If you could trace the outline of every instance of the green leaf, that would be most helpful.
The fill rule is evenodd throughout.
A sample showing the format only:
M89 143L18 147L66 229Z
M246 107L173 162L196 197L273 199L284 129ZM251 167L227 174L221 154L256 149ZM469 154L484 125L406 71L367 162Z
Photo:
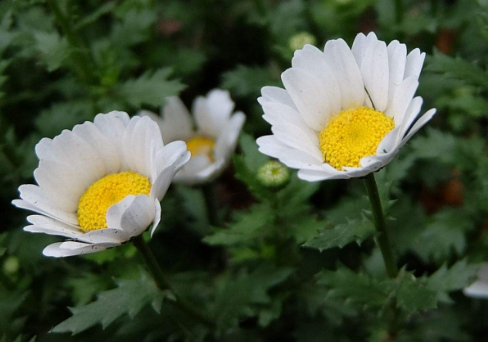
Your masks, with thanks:
M279 86L279 74L273 75L269 68L257 67L251 67L240 65L235 69L225 73L223 77L222 87L230 90L235 96L242 97L251 97L255 98L259 96L262 87L267 86Z
M170 69L165 68L154 71L149 71L137 78L128 80L116 87L115 91L117 97L134 107L138 108L143 104L154 106L161 106L165 97L178 95L180 91L184 89L184 85L179 80L170 80L168 79L171 73Z
M132 9L123 14L122 21L114 26L113 30L111 33L111 40L115 48L124 47L129 47L140 43L147 39L151 32L150 29L155 23L157 18L156 12L150 9Z
M286 280L292 274L292 269L288 268L277 268L269 265L265 265L260 267L251 273L246 272L242 272L236 276L227 275L219 280L216 287L216 298L212 311L218 326L222 328L230 327L237 324L239 317L246 316L253 316L258 314L262 308L269 314L270 310L276 310L277 308L273 306L273 302L269 294L270 289ZM268 318L264 317L260 319L266 320Z
M453 58L445 55L435 50L433 57L429 58L426 70L444 74L444 76L460 80L473 85L481 86L488 90L488 73L477 66L459 57Z
M478 271L478 265L474 264L469 264L465 258L464 260L459 261L449 268L445 264L427 279L426 287L429 289L437 292L440 301L449 303L453 301L448 297L448 292L460 290L470 285L476 278Z
M203 239L204 242L210 245L222 245L229 246L243 243L254 239L257 237L262 235L264 227L270 223L271 219L269 213L269 207L265 204L259 204L253 206L249 212L242 212L237 214L234 222L229 225L228 228L218 230L212 235L208 236Z
M70 332L74 335L79 333L95 325L101 324L104 329L111 324L117 319L127 314L133 319L145 305L153 302L156 303L161 302L163 298L163 292L160 291L153 282L145 277L138 280L117 280L118 288L101 293L96 301L85 306L80 307L70 308L70 310L74 315L52 329L53 332L61 333Z
M92 119L94 115L94 110L89 101L73 101L71 102L54 103L51 107L40 112L39 116L35 120L35 124L40 133L44 136L53 137L61 133L62 129L71 129L74 125L79 124L85 121Z
M356 273L346 267L342 266L335 271L323 271L317 275L318 283L324 285L329 289L328 295L334 298L338 298L359 305L364 308L368 308L382 310L393 300L395 300L395 305L409 315L419 311L435 308L437 303L436 292L426 288L422 279L417 279L413 274L402 269L395 279L380 279L374 278L364 273Z
M71 48L67 41L65 37L60 37L58 33L54 32L47 33L45 32L35 32L34 36L36 47L40 54L42 61L46 66L47 70L50 72L57 70L64 62L69 56L71 52Z
M351 220L344 224L337 225L332 228L324 230L318 235L304 244L303 246L316 249L322 252L324 250L337 247L341 248L352 242L356 242L359 244L366 239L375 233L374 225L364 217L361 220L357 219Z

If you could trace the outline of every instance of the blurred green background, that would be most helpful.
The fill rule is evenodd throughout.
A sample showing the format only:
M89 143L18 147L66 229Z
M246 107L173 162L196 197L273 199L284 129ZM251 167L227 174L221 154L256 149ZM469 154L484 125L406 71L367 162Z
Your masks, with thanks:
M488 1L484 0L291 0L283 1L261 0L105 0L4 0L0 2L0 250L0 341L163 341L488 341L488 306L486 301L465 298L460 290L472 281L477 263L488 259L488 155L486 151L488 108ZM38 163L33 148L42 137L52 137L103 112L120 109L133 115L143 108L158 112L166 96L180 95L186 104L216 87L229 90L238 110L246 112L247 120L233 165L215 184L221 215L226 223L218 228L209 224L202 189L173 186L162 202L163 220L150 245L176 287L215 322L218 328L210 331L179 311L155 291L133 246L129 245L92 255L65 259L43 258L42 249L59 238L22 232L27 214L11 205L20 184L33 182L32 174ZM424 99L423 110L438 107L438 114L377 177L400 263L408 265L396 287L385 283L383 265L368 228L369 206L362 181L330 181L316 185L293 178L288 186L274 194L255 180L256 171L269 159L259 154L253 139L270 132L256 99L264 85L281 85L280 74L290 66L293 52L307 42L322 48L328 39L342 37L350 44L358 32L372 32L387 42L395 39L428 53L418 92ZM353 226L364 226L367 233L321 247L322 253L310 243ZM398 295L395 322L390 311L392 294ZM76 318L56 328L62 333L50 333L51 329L71 316L71 306Z

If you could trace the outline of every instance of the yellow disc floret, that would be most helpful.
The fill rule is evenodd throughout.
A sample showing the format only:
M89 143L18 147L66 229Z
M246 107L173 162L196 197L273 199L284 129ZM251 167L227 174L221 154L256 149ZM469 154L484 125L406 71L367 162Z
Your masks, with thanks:
M151 184L148 178L136 172L127 171L108 175L95 182L84 192L79 201L78 208L78 222L81 229L85 232L100 229L107 228L106 215L108 209L113 205L119 202L129 195L139 195L144 194L149 195L151 190Z
M211 162L214 162L214 157L215 139L209 138L202 136L197 136L187 141L187 147L190 152L192 157L199 155L205 155L209 158Z
M339 170L343 170L343 167L360 167L360 161L363 157L368 156L375 155L378 146L381 141L394 127L394 122L392 118L388 117L383 113L367 107L359 107L343 111L331 119L327 127L320 132L319 141L320 149L323 155L324 161Z

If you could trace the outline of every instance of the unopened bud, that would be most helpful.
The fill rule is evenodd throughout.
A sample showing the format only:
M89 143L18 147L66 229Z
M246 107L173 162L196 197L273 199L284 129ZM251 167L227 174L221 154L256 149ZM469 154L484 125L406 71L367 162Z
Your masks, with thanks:
M258 181L264 186L273 189L279 189L287 185L290 179L290 172L286 166L277 161L269 161L258 169L257 177Z
M295 51L301 49L307 44L315 45L316 43L316 38L311 34L307 32L302 32L296 34L290 38L289 43L289 48L293 51Z

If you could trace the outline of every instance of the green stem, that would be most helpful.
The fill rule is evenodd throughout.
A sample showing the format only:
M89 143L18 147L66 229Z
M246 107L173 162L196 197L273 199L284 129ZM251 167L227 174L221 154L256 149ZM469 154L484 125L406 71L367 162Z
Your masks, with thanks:
M91 64L91 60L86 54L87 49L84 44L82 40L71 27L69 19L65 17L59 6L58 2L55 0L48 0L48 4L56 19L67 39L70 45L74 48L73 54L73 59L76 65L76 69L78 73L80 78L87 84L91 84L93 80L90 66Z
M365 182L370 201L371 202L374 224L378 233L377 240L381 250L385 265L388 277L395 278L398 274L398 269L395 258L393 254L392 249L387 230L384 216L380 198L374 175L374 173L371 173L365 177Z
M133 244L138 250L142 256L158 287L162 290L168 290L172 292L176 300L174 304L180 309L201 323L212 329L215 325L214 322L194 309L192 305L182 298L172 287L168 281L154 255L141 236L138 236L132 239Z
M216 192L216 187L215 183L203 184L202 189L205 199L207 212L207 216L209 221L212 226L221 227L223 223L218 214L219 208L218 208Z
M403 0L394 0L395 10L395 16L396 24L399 25L403 22L404 11L403 4Z

